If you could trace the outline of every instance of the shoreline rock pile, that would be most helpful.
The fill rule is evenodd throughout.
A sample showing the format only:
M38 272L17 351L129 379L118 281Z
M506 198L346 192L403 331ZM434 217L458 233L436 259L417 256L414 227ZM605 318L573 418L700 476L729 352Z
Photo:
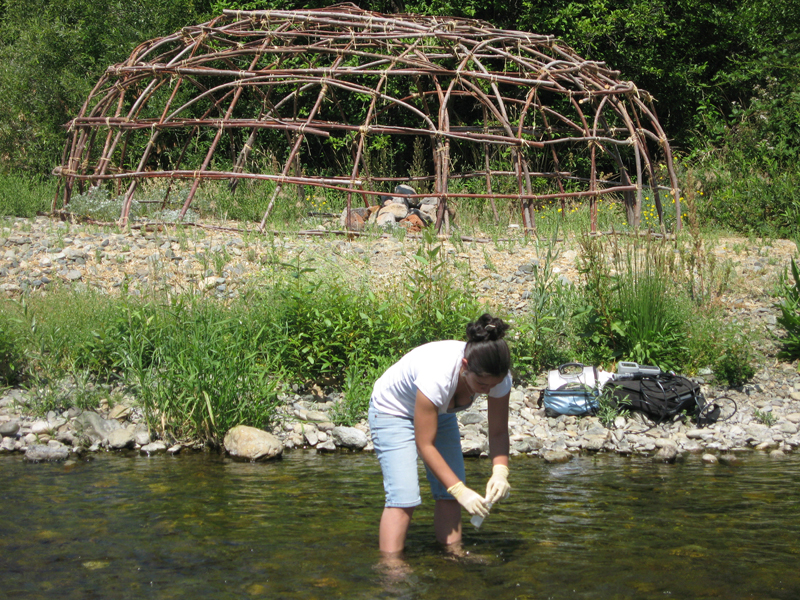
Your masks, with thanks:
M537 456L549 462L564 462L576 454L597 452L649 456L658 461L671 462L684 454L702 454L706 461L732 460L731 455L759 450L779 457L800 447L800 376L791 364L777 374L759 373L754 382L738 390L704 385L704 392L710 400L724 396L736 402L737 411L729 420L702 427L680 420L655 426L638 413L618 417L608 428L596 417L548 416L537 406L541 387L517 386L511 392L509 428L512 455ZM153 438L133 397L125 396L115 407L103 402L96 410L83 410L74 407L60 413L51 411L44 418L25 414L30 399L24 390L12 389L0 398L0 453L24 452L28 461L55 461L98 451L136 451L148 455L164 452L175 454L184 449L196 450L204 448L202 443L170 443ZM335 426L330 417L342 395L301 395L285 396L272 430L267 432L247 427L236 427L226 434L223 447L231 456L245 460L262 460L277 457L293 449L314 449L318 452L372 451L368 425L365 420L352 427ZM458 417L464 456L488 456L487 402L484 396ZM756 409L761 415L770 414L768 425L756 416Z
M261 258L272 245L262 238L250 239L241 234L214 230L178 238L175 231L109 231L39 218L0 221L0 274L0 292L13 298L24 292L48 288L54 283L91 286L111 295L124 285L130 293L144 293L158 286L194 290L220 297L234 297L262 267ZM608 452L652 456L659 460L672 460L684 453L696 452L723 457L741 451L767 451L778 456L800 447L800 376L795 365L771 360L775 348L764 351L766 358L753 382L737 390L703 385L707 399L730 396L739 407L732 419L702 428L680 421L651 428L639 415L617 419L608 429L595 417L546 417L537 404L542 382L516 387L512 394L510 425L512 454L538 456L546 460L564 460L579 452ZM90 410L73 409L40 417L32 416L30 392L20 389L0 391L0 454L25 452L29 460L55 460L92 451L180 452L184 448L200 448L202 444L182 444L153 439L134 397L121 393L122 401ZM309 447L321 452L372 450L366 421L349 428L335 427L331 416L341 394L287 395L271 435L278 439L282 451ZM462 246L449 250L470 263L476 274L477 290L490 301L502 303L512 312L528 310L524 294L530 283L529 266L539 260L534 244L505 249L489 244L473 248ZM777 314L772 301L764 291L795 250L792 243L775 240L766 259L760 248L727 251L718 258L737 256L733 272L747 285L757 285L761 291L741 292L723 299L733 319L774 332ZM407 255L417 242L386 237L324 242L286 237L281 242L284 253L302 253L313 247L344 262L350 254L361 264L368 257L373 271L381 277L399 273ZM487 452L485 399L459 416L464 454L479 457ZM564 248L552 270L560 277L574 280L575 249ZM225 257L212 269L214 257Z

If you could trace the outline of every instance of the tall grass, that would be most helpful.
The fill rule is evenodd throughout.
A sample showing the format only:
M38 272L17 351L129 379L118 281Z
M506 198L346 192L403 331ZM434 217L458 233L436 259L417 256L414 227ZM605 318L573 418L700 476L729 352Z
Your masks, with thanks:
M55 179L34 177L11 173L0 173L0 216L33 217L40 213L49 212L54 197L56 184Z
M676 243L690 248L680 251L663 239L648 238L623 241L618 237L600 238L586 236L581 241L580 270L583 278L582 307L576 316L576 329L579 333L576 350L588 363L608 363L623 360L656 365L664 369L692 374L703 368L712 368L720 381L731 381L730 364L749 365L752 358L750 347L743 342L742 332L725 320L722 310L712 294L697 294L698 265L701 261L696 255L704 249L685 238ZM694 253L694 261L685 261L685 255Z

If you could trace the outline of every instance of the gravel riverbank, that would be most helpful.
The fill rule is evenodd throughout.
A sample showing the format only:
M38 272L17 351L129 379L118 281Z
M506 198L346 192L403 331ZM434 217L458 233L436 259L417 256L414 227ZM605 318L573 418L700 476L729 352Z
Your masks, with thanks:
M45 293L54 285L88 286L113 295L123 286L131 294L146 294L159 289L194 292L223 298L234 297L259 277L267 258L278 252L285 258L303 254L305 259L357 270L369 269L376 281L403 277L403 267L418 241L390 236L347 239L290 235L266 237L227 228L227 223L181 231L169 228L119 230L88 225L75 225L40 217L0 221L0 293L15 298L24 293ZM731 261L732 291L721 298L730 317L758 333L760 360L754 380L740 389L723 388L699 378L709 401L724 396L736 402L737 410L731 419L702 428L680 421L654 427L635 414L629 418L620 417L608 428L595 417L547 417L536 403L544 380L524 383L512 390L510 430L513 454L538 456L548 460L566 460L577 452L608 452L652 455L655 459L670 461L684 453L701 453L705 460L739 460L743 452L764 451L779 456L800 447L800 378L796 365L779 362L768 334L775 330L777 312L769 292L796 249L792 243L780 240L765 244L749 240L717 240L713 251L718 261ZM135 399L121 390L108 390L108 401L96 411L84 412L74 409L41 417L28 414L29 391L16 389L0 392L0 452L25 452L29 460L57 460L85 452L128 449L147 453L187 449L187 445L167 444L151 438ZM530 264L541 264L543 250L534 244L463 243L447 246L447 251L470 266L479 293L488 301L518 312L527 310L526 293L530 286ZM286 395L280 421L271 432L287 450L311 446L322 452L342 449L371 450L366 422L351 428L336 428L329 420L331 409L340 397L335 393L303 394ZM482 456L487 450L485 400L460 416L464 453ZM576 249L565 242L553 266L555 276L576 282ZM769 426L755 414L771 414Z

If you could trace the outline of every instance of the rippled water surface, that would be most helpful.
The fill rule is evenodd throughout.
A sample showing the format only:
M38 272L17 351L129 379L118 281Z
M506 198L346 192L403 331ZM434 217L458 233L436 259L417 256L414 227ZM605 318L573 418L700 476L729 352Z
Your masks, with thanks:
M550 465L530 457L511 461L512 497L493 511L480 530L465 525L466 558L453 559L432 541L432 501L423 494L424 506L418 509L410 532L405 573L389 573L378 563L377 532L383 497L380 472L374 455L292 452L277 462L247 465L207 454L150 457L97 455L93 460L63 464L26 464L18 457L0 457L2 512L0 516L0 598L120 599L127 598L316 598L523 599L792 599L800 599L800 456L774 460L762 455L744 455L741 466L705 465L695 456L673 466L617 456L580 457L564 465ZM468 477L477 489L483 486L489 471L487 460L468 461Z

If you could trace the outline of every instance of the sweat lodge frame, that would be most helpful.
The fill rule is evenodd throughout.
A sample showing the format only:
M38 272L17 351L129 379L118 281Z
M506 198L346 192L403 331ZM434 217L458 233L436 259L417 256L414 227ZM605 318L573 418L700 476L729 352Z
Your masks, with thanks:
M179 214L183 219L202 181L228 180L233 190L241 179L274 182L269 202L258 229L262 231L285 186L312 186L346 193L348 212L355 197L368 206L379 202L395 182L424 183L440 199L436 227L440 228L450 200L488 201L496 214L494 198L518 199L524 231L535 230L535 210L547 202L589 202L592 232L597 229L597 200L607 196L623 200L629 225L639 227L644 190L650 188L663 230L662 194L674 197L676 229L681 227L680 197L670 146L657 117L652 96L600 62L585 60L553 36L498 29L483 21L413 15L388 15L364 11L349 3L321 9L290 11L226 11L211 21L139 45L125 62L108 68L70 123L53 208L67 207L73 192L83 193L87 186L114 185L123 200L119 223L126 225L137 186L145 179L168 179L163 203L166 207L174 180L192 182ZM373 172L368 156L373 135L422 139L430 169L425 175L392 177ZM252 157L259 144L279 149L281 160L272 174ZM315 171L329 154L335 157L321 173ZM162 151L166 145L173 149L168 161ZM331 173L331 164L347 172ZM668 186L658 185L660 172ZM582 162L564 158L578 154ZM470 168L454 171L454 163Z

